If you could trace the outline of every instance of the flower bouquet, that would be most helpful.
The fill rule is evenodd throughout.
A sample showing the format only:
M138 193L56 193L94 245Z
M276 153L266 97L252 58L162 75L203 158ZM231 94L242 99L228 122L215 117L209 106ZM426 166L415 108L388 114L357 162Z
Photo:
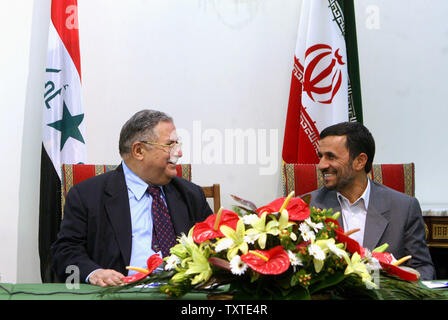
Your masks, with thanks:
M301 299L322 298L401 299L408 298L412 299L433 298L437 294L418 285L418 272L398 266L409 257L397 260L390 254L386 252L387 244L382 245L371 252L349 237L350 232L344 232L338 223L339 212L333 213L331 209L323 210L310 207L308 203L309 199L295 198L293 192L286 197L279 198L262 207L256 207L252 202L232 196L241 205L235 206L233 211L221 209L203 221L194 225L187 235L183 234L178 240L178 244L171 248L169 256L162 259L156 254L148 258L148 269L129 268L140 272L123 279L126 285L108 291L120 290L139 284L157 283L160 290L170 296L181 296L190 292L207 292L209 298L258 299ZM163 271L151 273L159 266L163 266Z

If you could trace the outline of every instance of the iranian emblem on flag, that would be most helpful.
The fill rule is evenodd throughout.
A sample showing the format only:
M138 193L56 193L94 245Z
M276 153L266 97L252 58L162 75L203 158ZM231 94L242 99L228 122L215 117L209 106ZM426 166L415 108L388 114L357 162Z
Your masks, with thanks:
M342 8L337 0L304 0L302 4L290 91L282 156L285 163L318 163L317 151L320 131L333 124L349 120L349 114L352 114L351 95L345 34L345 22Z

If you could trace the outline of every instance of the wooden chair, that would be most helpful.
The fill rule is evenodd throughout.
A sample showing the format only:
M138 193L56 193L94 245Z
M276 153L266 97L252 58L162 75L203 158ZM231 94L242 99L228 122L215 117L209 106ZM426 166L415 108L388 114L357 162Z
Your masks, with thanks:
M297 196L305 194L315 190L323 186L323 176L319 169L317 164L292 164L284 163L282 167L283 187L285 196L294 190ZM415 167L414 163L408 163L406 164L373 164L371 172L368 173L369 178L378 183L380 183L398 191L405 193L411 196L415 196Z
M61 190L62 216L63 219L65 200L66 196L71 187L82 181L94 176L99 175L112 170L115 170L118 165L106 165L84 164L62 164L61 186ZM181 177L191 182L191 164L180 164L176 166L177 172L177 176Z
M220 184L214 184L211 186L202 186L202 188L204 192L206 198L213 198L213 203L214 213L217 213L221 206L220 195Z

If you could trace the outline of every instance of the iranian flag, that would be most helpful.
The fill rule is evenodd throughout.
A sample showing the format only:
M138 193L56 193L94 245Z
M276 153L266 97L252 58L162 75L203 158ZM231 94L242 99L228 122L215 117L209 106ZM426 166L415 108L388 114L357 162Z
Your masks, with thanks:
M355 121L362 122L362 113L356 38L356 32L353 0L340 1L334 0L303 0L302 5L294 61L285 129L282 157L285 163L318 163L317 151L320 131L330 125L345 121Z
M40 195L39 230L39 250L41 270L41 277L43 282L53 282L57 280L51 270L50 246L55 241L61 218L61 164L69 164L84 163L86 159L86 147L84 137L84 115L81 100L81 75L78 26L78 13L77 0L52 0L51 7L51 20L49 28L48 47L45 75L45 84L43 104L43 124Z

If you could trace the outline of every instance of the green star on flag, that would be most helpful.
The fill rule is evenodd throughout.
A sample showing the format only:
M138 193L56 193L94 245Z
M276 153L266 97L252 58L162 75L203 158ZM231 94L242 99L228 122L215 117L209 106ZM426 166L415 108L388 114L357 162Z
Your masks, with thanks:
M63 100L63 114L62 119L47 125L61 132L61 139L60 150L62 150L67 140L71 137L83 143L85 143L81 133L78 127L83 120L85 114L81 114L72 116L65 103Z

